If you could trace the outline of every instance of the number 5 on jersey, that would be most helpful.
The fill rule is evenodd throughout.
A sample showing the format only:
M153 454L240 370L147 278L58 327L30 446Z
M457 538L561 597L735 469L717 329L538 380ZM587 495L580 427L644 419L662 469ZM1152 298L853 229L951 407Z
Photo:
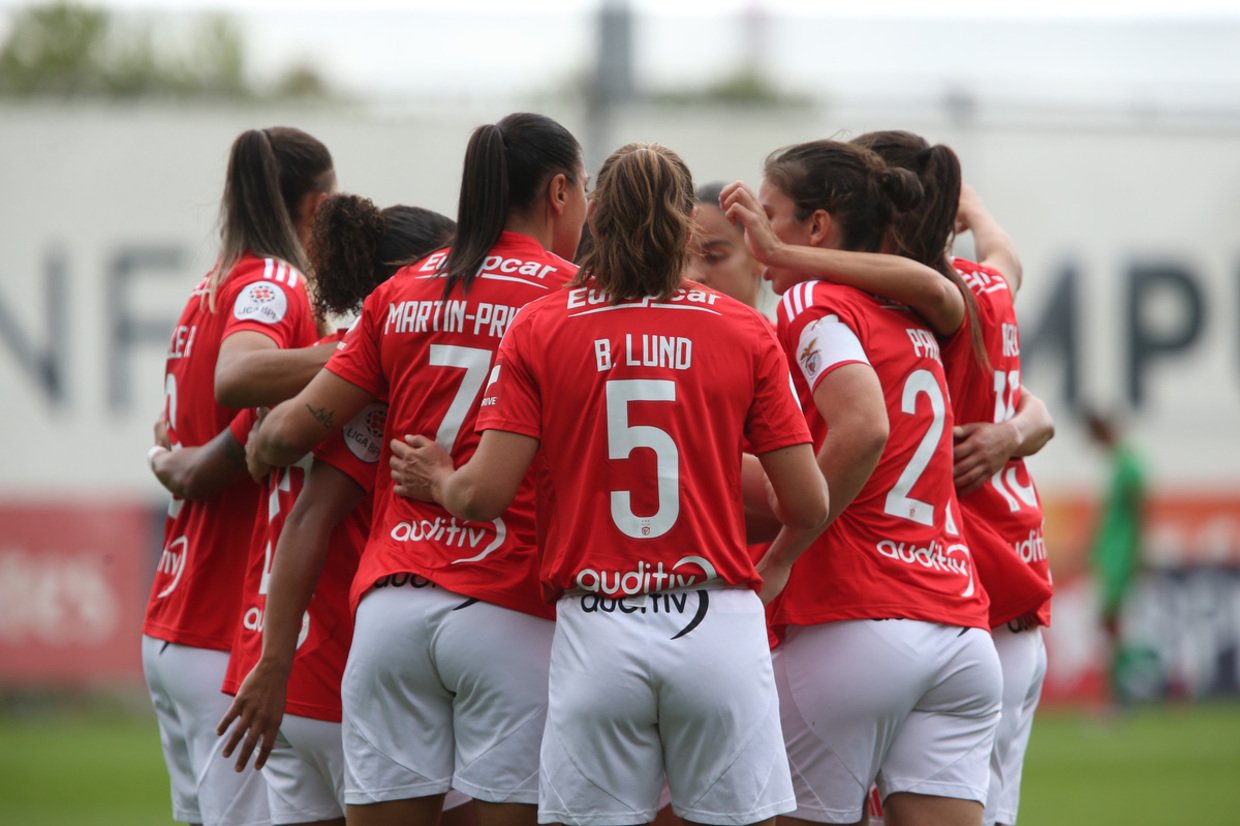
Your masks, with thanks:
M613 522L624 535L637 539L652 539L667 533L674 526L679 514L679 453L676 443L666 431L650 425L630 425L629 420L629 403L634 402L676 401L676 386L673 380L610 380L605 383L607 424L608 456L610 460L628 459L635 449L645 447L654 451L656 460L657 509L653 515L640 517L632 512L632 496L630 491L610 491L610 509Z

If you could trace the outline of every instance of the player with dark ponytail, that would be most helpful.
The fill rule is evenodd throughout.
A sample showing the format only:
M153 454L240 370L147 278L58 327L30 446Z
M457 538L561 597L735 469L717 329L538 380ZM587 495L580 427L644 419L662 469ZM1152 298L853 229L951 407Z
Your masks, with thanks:
M398 496L387 473L377 480L375 516L350 594L355 613L354 639L342 685L347 817L356 824L434 824L449 788L473 796L481 826L535 823L539 742L546 711L547 670L554 616L538 590L532 478L512 507L482 521L458 519L439 506ZM475 129L466 150L456 236L451 247L403 268L365 301L360 318L326 368L295 398L273 410L250 441L252 472L289 465L377 398L389 402L380 463L386 467L391 439L407 433L432 433L457 462L466 462L479 442L473 424L502 334L526 302L560 289L577 269L563 257L575 253L584 219L586 177L577 141L562 126L545 116L521 113Z
M345 808L340 686L353 632L348 593L369 528L386 405L376 400L313 451L313 458L265 476L264 508L251 543L242 617L223 687L237 697L217 729L227 737L224 753L243 771L256 746L255 767L264 769L273 824L343 824ZM455 226L449 218L417 207L395 206L380 210L369 200L355 195L335 195L319 207L307 253L316 276L315 305L322 316L351 314L404 263L424 257L447 243ZM323 338L322 343L340 343L344 329Z
M331 154L318 140L296 128L274 127L243 132L232 144L221 207L221 250L215 267L194 289L172 335L164 380L166 402L149 460L156 473L179 452L208 444L226 432L239 407L287 398L323 364L330 349L303 350L291 362L280 350L308 346L318 337L307 291L304 248L317 206L335 185ZM144 625L143 666L159 722L172 788L174 819L205 825L267 823L266 797L261 779L255 774L238 775L221 755L214 730L228 703L219 691L240 613L245 554L259 501L259 490L240 474L238 444L225 442L222 474L187 474L175 488ZM286 357L279 371L272 370L271 353Z
M987 598L977 579L952 486L951 413L937 338L907 306L849 286L807 279L795 257L768 266L767 275L782 298L778 310L779 334L794 369L794 377L832 496L830 525L820 541L803 556L772 613L772 625L782 640L776 661L783 725L799 803L789 822L852 823L862 820L867 793L876 779L891 818L928 823L980 823L988 778L988 756L998 719L1001 684L998 659L988 633ZM736 186L725 197L729 217L774 234L784 245L869 252L891 251L889 228L925 196L916 174L889 166L868 148L832 141L817 141L777 151L768 158L758 198ZM947 280L932 276L945 287L937 292L942 315L963 317L962 296Z
M498 512L511 500L536 453L545 460L542 575L544 593L557 600L547 727L542 741L540 821L583 825L650 823L666 776L674 812L688 822L710 824L768 823L794 805L781 736L761 599L779 590L795 557L817 535L827 511L827 493L813 462L803 418L788 390L786 364L764 318L739 302L683 279L692 231L693 190L688 170L677 154L659 145L629 144L613 153L601 168L588 212L593 242L571 287L527 306L507 334L479 418L483 438L469 463L457 463L425 435L413 438L414 474L450 512L476 520ZM739 491L742 441L762 460L787 528L756 567L747 553Z
M1012 299L1020 284L1021 266L1009 239L970 188L962 184L959 160L951 149L904 130L866 133L851 142L876 151L889 165L916 173L927 195L916 207L897 216L889 233L892 248L933 268L933 272L906 267L877 274L860 272L835 251L804 247L786 248L758 221L748 222L748 240L760 260L783 265L795 261L807 275L848 284L898 301L918 311L942 338L942 354L955 422L954 473L966 532L981 581L990 598L989 621L1004 674L1003 714L995 739L985 823L1013 823L1018 805L1021 767L1047 661L1039 627L1049 623L1050 577L1042 536L1042 513L1036 490L1022 458L1039 450L1053 435L1053 423L1043 404L1020 385L1019 333ZM957 230L972 230L981 264L950 256L950 244ZM952 311L959 294L965 298L965 312Z

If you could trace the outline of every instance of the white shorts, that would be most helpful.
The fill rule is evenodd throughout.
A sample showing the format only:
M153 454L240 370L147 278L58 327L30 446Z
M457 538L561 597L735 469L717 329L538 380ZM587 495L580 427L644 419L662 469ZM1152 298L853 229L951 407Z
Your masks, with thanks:
M262 771L267 787L272 824L298 824L343 818L343 776L344 764L340 724L296 715L285 714L273 749Z
M164 756L171 781L173 820L210 826L255 826L269 823L266 786L259 772L249 769L236 773L234 760L221 756L225 740L215 732L233 699L221 691L229 656L227 652L179 645L145 635L142 639L143 668L148 688L157 717Z
M778 700L773 680L763 607L751 589L718 589L664 593L618 600L589 595L566 596L560 600L552 656L547 728L543 738L539 821L592 826L647 823L655 817L665 775L676 815L703 824L749 824L793 809L794 801L778 719Z
M409 577L403 585L374 589L362 598L357 611L352 644L342 684L346 804L361 805L441 794L452 788L485 802L535 804L538 796L538 752L546 715L548 662L555 623L440 589L419 577Z
M774 659L783 726L798 804L794 817L818 822L851 823L861 819L871 783L876 783L882 798L902 792L985 802L987 792L990 754L1000 713L1001 673L994 647L988 632L910 620L853 620L790 628Z
M1000 660L1004 682L1001 719L997 730L991 758L991 779L984 817L984 824L1015 824L1018 810L1023 762L1029 741L1035 711L1038 704L1047 667L1046 651L1041 628L1036 626L1022 631L1013 631L1006 625L993 630L994 643Z

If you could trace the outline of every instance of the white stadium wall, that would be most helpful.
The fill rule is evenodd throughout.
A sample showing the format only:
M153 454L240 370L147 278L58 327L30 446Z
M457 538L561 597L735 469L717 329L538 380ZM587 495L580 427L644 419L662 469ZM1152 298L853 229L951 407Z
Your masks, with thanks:
M1057 437L1033 463L1057 535L1080 547L1088 536L1089 495L1104 478L1104 465L1086 442L1072 412L1083 405L1132 410L1129 421L1167 515L1153 526L1152 554L1170 565L1240 562L1240 332L1240 156L1237 130L1189 129L1163 121L1118 125L1059 117L1052 123L910 121L898 112L844 113L632 108L614 114L611 147L629 140L654 140L681 151L699 181L738 178L757 184L764 154L785 143L881 128L910 128L957 148L967 175L1018 244L1025 266L1025 286L1019 297L1027 385L1045 399L1059 424ZM75 521L79 509L153 509L162 497L143 460L160 405L163 356L174 321L190 289L211 264L217 242L214 225L229 143L242 128L285 123L303 127L329 144L342 189L371 196L380 206L403 201L454 214L461 159L469 130L504 112L447 110L410 114L333 110L0 107L0 413L6 423L0 488L0 568L38 580L39 525ZM140 544L145 566L151 539L142 529L84 520L42 544L79 542L63 552L124 553L117 543ZM542 107L582 137L590 133L579 108ZM0 610L0 647L27 639L11 625L13 612ZM28 591L11 575L0 600ZM1068 579L1080 568L1079 547L1074 561L1061 563ZM610 147L587 147L596 159Z

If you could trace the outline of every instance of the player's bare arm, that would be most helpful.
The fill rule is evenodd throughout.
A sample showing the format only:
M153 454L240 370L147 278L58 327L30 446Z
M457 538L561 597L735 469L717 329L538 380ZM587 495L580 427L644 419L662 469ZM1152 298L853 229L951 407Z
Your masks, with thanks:
M217 401L223 405L236 408L265 405L274 405L291 397L307 385L326 363L336 348L335 343L323 344L303 348L281 349L273 339L259 332L244 330L228 336L221 344L215 372L215 392Z
M978 263L996 270L1002 274L1013 294L1019 291L1023 278L1023 268L1011 238L988 210L976 190L966 183L962 185L957 217L957 233L968 231L972 233Z
M183 499L200 500L212 496L232 483L244 473L246 464L245 450L227 427L205 445L174 450L151 451L151 468L158 480L170 493Z
M882 295L912 308L940 335L949 335L960 329L965 313L964 299L957 287L932 268L904 256L847 251L837 249L788 244L779 240L754 194L739 181L725 188L721 194L721 204L729 220L742 222L752 256L769 266L802 273L802 280L823 279Z
M433 499L455 516L472 521L487 521L500 515L511 503L538 448L538 440L525 435L496 430L487 430L483 434L476 451L468 463L453 470L450 456L438 444L423 436L406 436L405 441L412 449L412 467L414 483L427 486Z
M252 475L256 466L285 467L295 462L308 451L337 429L337 422L346 422L374 398L370 393L326 370L319 372L300 393L271 410L259 428L251 436L248 448Z
M286 692L304 614L309 605L327 557L331 533L363 499L366 493L353 479L325 462L315 463L281 533L274 552L264 614L261 658L243 681L230 708L217 726L218 735L229 735L223 753L227 759L236 754L235 770L243 771L253 754L255 769L261 769L273 749L284 712Z
M1054 435L1054 421L1044 403L1039 397L1023 389L1013 418L1000 423L969 423L955 427L953 431L955 442L953 450L954 478L958 492L963 495L972 492L1003 467L1009 459L1036 454Z
M765 453L758 457L769 481L773 511L784 525L757 566L758 573L764 578L760 595L764 603L768 603L784 589L796 559L818 538L825 526L831 508L827 482L818 468L811 445L801 444Z
M821 380L814 392L815 403L828 426L828 433L817 455L818 465L831 493L829 524L850 504L868 480L882 455L889 433L888 419L884 399L877 375L870 366L862 364L846 364L832 371Z

